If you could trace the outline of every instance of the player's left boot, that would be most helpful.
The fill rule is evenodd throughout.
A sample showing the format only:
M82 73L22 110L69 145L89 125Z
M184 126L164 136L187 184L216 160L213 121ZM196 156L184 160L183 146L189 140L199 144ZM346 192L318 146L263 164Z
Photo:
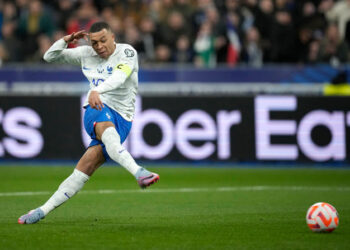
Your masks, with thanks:
M44 218L45 218L44 213L40 208L37 208L37 209L29 211L30 212L26 214L21 216L18 220L18 223L21 224L32 224L36 223L40 220Z
M159 175L155 173L153 173L143 168L140 168L136 174L135 176L140 187L143 189L155 183L159 180Z

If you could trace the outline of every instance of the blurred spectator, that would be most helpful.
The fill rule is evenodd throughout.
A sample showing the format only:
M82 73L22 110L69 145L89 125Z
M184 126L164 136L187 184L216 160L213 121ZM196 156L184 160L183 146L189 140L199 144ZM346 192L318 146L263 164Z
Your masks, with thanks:
M263 63L315 63L326 62L335 65L347 62L350 43L350 0L308 0L304 1L288 0L114 0L0 0L0 30L6 33L2 39L0 31L1 55L4 62L19 62L27 60L39 60L40 54L52 39L53 35L57 37L84 29L88 31L92 23L102 19L110 24L118 42L129 42L139 51L141 63L161 62L193 63L198 66L235 65L241 63L257 66L261 66L261 56ZM328 25L334 21L337 23L338 33ZM14 53L16 47L22 49L21 53ZM87 44L82 38L78 45Z
M122 0L94 0L94 4L100 13L103 9L108 8L113 8L117 5L121 5Z
M116 37L117 42L118 41L120 41L124 40L125 31L123 26L122 23L121 19L117 17L115 17L108 22L109 23L112 30Z
M152 0L150 4L149 3L149 8L147 12L147 15L150 17L157 23L164 19L165 19L165 11L167 11L163 8L162 1L163 0Z
M67 34L65 32L64 30L58 30L54 32L53 37L51 40L54 41L56 41L60 39Z
M195 64L198 66L212 67L216 66L216 56L214 46L214 35L213 35L211 23L207 22L204 22L201 26L194 43L194 48L196 55L195 60Z
M302 6L302 9L298 19L297 18L296 24L300 30L305 28L310 30L313 32L323 32L325 29L327 25L327 20L324 14L324 12L318 12L316 7L314 3L310 1L307 1L309 2L305 2Z
M234 26L237 24L230 25L230 18L228 17L227 25L225 27L225 24L221 18L218 11L215 6L211 6L206 9L206 19L208 23L209 21L211 28L212 26L212 33L214 37L214 46L216 57L216 62L220 64L221 63L226 63L228 59L228 50L230 43L229 38L230 40L231 31L236 28ZM237 31L236 29L235 32Z
M320 42L317 40L313 40L312 42L311 40L309 47L306 60L306 63L312 64L317 63L319 51L320 49Z
M30 60L34 62L44 62L43 57L46 51L50 48L51 44L51 40L47 35L41 34L37 39L38 44L39 48L38 49L35 53L31 58Z
M101 18L105 21L108 22L112 21L114 18L118 18L118 17L114 12L113 8L111 7L105 7L105 9L104 7L100 13Z
M98 14L97 10L93 4L89 1L84 1L79 8L75 11L67 22L67 28L66 33L69 34L83 30L88 31L93 23L97 21L98 19ZM71 43L69 47L74 47L77 45L73 45ZM84 43L83 39L80 41Z
M246 32L251 28L254 26L255 17L254 16L254 11L257 7L257 1L255 0L246 0L244 5L242 7L240 12L241 26L242 32Z
M142 20L140 25L141 37L143 43L144 49L144 55L140 56L139 58L143 60L145 61L143 62L150 62L154 60L155 58L155 52L156 40L160 40L156 37L156 25L154 21L151 17L145 16Z
M274 23L272 26L271 37L271 41L273 45L271 48L271 61L275 62L279 62L290 63L296 62L297 58L295 51L296 48L295 43L295 32L294 27L292 22L292 18L289 12L285 10L278 10L275 14L275 18Z
M17 9L17 13L19 17L20 17L25 14L28 10L29 0L15 0L16 5Z
M189 36L190 32L188 27L187 27L183 16L180 12L174 11L170 13L166 23L162 24L161 24L159 32L160 32L160 38L162 43L166 45L173 51L175 50L176 46L176 42L179 38L181 35Z
M296 40L296 50L297 62L302 63L306 63L308 60L309 51L311 42L313 41L313 32L310 28L306 27L301 27L298 32Z
M176 43L176 49L173 56L174 60L173 61L180 64L191 63L193 59L194 53L191 45L190 40L187 36L183 35L184 36L180 36Z
M6 22L10 21L12 22L16 22L18 17L17 12L17 10L15 4L12 2L7 1L3 3L2 12L1 14L2 18L2 22Z
M319 2L318 8L318 12L325 15L329 10L333 8L334 2L333 0L320 0L322 1L317 1L315 2Z
M13 2L0 2L0 38L1 40L2 36L1 28L3 24L4 23L8 22L12 22L15 24L17 24L17 17L18 19L16 7Z
M263 51L261 47L260 38L259 32L258 31L256 27L252 27L247 31L246 35L242 54L242 58L247 64L248 65L254 67L261 67L263 63Z
M67 25L68 18L72 15L74 11L74 7L75 7L72 0L59 0L58 3L56 14L56 19L57 27L60 29L65 30L67 29L66 25Z
M114 7L116 15L123 20L127 18L131 18L133 23L138 26L142 18L146 15L147 11L147 7L146 3L143 2L145 1L135 0L126 0L122 2L115 5Z
M228 42L226 56L226 60L227 64L232 66L237 64L239 60L239 56L241 52L241 42L239 29L240 23L239 15L233 12L229 12L227 16L226 30L228 38Z
M350 0L343 0L336 2L333 7L327 13L327 17L328 17L330 21L337 21L340 37L343 41L344 39L347 44L349 48L350 46Z
M4 23L3 24L1 29L2 33L2 39L0 43L2 47L3 51L2 56L1 55L2 62L15 62L20 61L24 58L22 58L22 53L21 49L22 47L20 41L15 37L15 33L16 25L14 21L8 21Z
M264 59L263 57L264 62L271 62L271 50L273 46L271 38L272 38L272 30L274 23L274 18L273 14L274 10L274 6L272 0L261 0L257 9L255 9L255 20L254 25L258 30L261 36L261 44L262 44Z
M347 44L343 41L342 41L339 33L338 26L335 24L330 24L327 28L326 33L324 38L321 42L318 57L318 61L321 62L329 63L333 66L339 66L340 63L344 63L347 62L348 58L348 52L349 52Z
M277 11L281 10L285 10L287 9L287 5L288 1L286 0L275 0L275 10Z
M20 18L18 28L19 36L23 42L23 49L24 57L27 61L35 52L38 48L37 39L40 34L45 34L51 37L53 33L55 28L54 26L54 22L51 15L45 11L41 1L37 0L33 0L29 2L28 11L23 13Z
M350 20L350 0L341 0L337 2L334 5L326 14L330 22L334 22L338 23L338 27L340 39L343 40L345 36L347 22Z
M144 54L144 45L141 39L141 36L139 31L136 26L130 26L129 28L125 30L125 36L123 42L124 42L134 47L136 50L140 55Z
M321 11L317 11L317 8L313 2L309 1L304 3L301 8L301 12L300 16L297 21L298 33L297 40L298 62L305 62L308 54L308 49L311 41L317 36L324 33L327 25L327 21L324 13L332 5L329 5L330 1L328 0L323 0L320 4L318 8Z
M194 13L194 10L193 5L192 5L190 0L175 0L174 7L173 5L173 10L174 10L181 13L184 17L186 21L186 22L190 22Z
M177 11L174 7L174 1L176 0L161 0L161 9L159 22L166 22L166 21L169 17L170 13Z
M110 26L115 36L117 41L123 41L124 39L124 27L120 17L116 16L112 8L111 7L107 7L102 10L101 15L102 19L107 22Z
M156 53L155 62L158 63L167 63L171 62L171 52L170 48L166 45L163 44L159 44L156 48Z
M213 2L213 0L197 0L196 6L196 10L194 11L192 19L193 21L193 28L196 32L197 31L199 30L201 25L205 22L207 18L206 14L206 10L211 7L215 7L215 5Z
M239 0L225 0L224 2L224 6L225 12L239 12L241 8L241 4Z

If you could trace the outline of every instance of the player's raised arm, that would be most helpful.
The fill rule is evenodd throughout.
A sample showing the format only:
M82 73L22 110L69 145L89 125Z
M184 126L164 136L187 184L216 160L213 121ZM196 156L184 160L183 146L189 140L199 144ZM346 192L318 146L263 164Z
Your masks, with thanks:
M83 38L87 40L87 36L88 34L83 30L81 31L72 33L72 34L65 36L61 39L55 42L46 52L43 57L45 61L50 62L67 63L71 64L80 65L81 61L82 51L83 47L79 47L72 49L67 49L68 44L71 43L76 43L79 39Z

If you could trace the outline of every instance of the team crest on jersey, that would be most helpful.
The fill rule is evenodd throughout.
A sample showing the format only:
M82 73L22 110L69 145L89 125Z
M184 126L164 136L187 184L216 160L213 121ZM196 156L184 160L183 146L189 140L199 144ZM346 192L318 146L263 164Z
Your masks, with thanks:
M108 74L112 74L113 69L114 68L108 65L107 68L107 70Z
M102 74L104 70L102 67L98 67L97 70L98 73Z
M133 50L129 49L125 49L124 52L125 53L127 57L133 57L135 54Z

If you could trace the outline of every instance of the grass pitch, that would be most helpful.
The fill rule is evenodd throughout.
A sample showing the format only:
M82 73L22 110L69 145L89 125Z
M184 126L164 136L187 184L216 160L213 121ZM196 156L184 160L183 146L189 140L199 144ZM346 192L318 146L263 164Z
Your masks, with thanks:
M0 171L0 249L350 249L350 170L342 169L288 168L281 169L259 168L155 168L149 165L148 169L160 173L160 182L145 191L140 191L133 177L120 167L103 167L97 171L79 194L50 214L45 219L34 225L17 225L17 218L31 209L37 207L47 200L60 184L72 171L73 167L59 167L1 166ZM337 208L340 218L340 226L332 233L312 233L305 224L306 211L310 205L320 201L328 202Z

